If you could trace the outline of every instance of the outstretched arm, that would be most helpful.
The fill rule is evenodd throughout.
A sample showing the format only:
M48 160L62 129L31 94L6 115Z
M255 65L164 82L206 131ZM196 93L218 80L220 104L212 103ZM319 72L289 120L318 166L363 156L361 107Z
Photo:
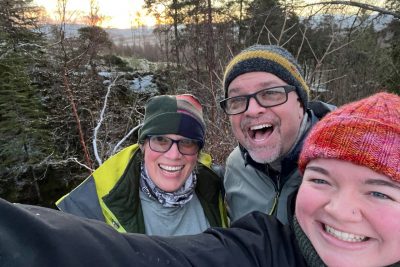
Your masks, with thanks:
M0 199L0 266L150 266L219 266L282 266L273 255L286 254L291 261L298 257L290 248L283 252L281 242L290 242L292 236L286 234L286 230L275 221L265 220L266 216L258 214L254 214L243 220L239 220L231 229L212 228L199 235L175 237L160 237L135 234L121 234L105 224L98 221L80 218L54 210L33 206L18 205L12 204ZM267 230L266 224L270 225Z

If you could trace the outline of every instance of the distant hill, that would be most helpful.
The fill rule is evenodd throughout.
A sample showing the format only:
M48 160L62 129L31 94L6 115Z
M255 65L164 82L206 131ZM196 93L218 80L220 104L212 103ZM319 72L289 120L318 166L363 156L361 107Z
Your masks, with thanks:
M142 45L145 43L150 44L154 44L157 42L156 38L153 33L154 27L143 26L142 28L138 29L128 29L106 28L105 31L109 34L111 39L115 44L120 45L131 45L135 43L137 45ZM377 15L372 15L364 22L365 24L373 22L375 31L379 31L386 27L388 23L392 22L393 17L388 15L379 16ZM345 16L341 16L335 15L334 17L335 21L340 27L347 28L351 26L354 21L355 15ZM87 26L82 24L67 24L66 27L66 36L73 36L77 35L79 28ZM316 15L312 17L311 25L314 27L318 27L318 25L324 21L324 18L328 15ZM50 33L51 25L43 25L41 29L44 33Z
M114 43L119 45L123 44L125 45L139 44L147 43L154 44L156 41L153 31L154 28L152 27L143 26L142 28L138 29L125 29L109 28L105 28L105 30L109 35L111 39ZM66 24L66 36L69 37L78 35L78 29L87 26L83 24ZM50 34L52 25L47 24L42 26L40 30L46 34Z
M138 44L141 43L145 42L147 43L154 44L156 41L155 37L153 33L153 27L149 27L145 26L145 27L138 29L121 29L111 28L105 29L109 34L114 43L118 44L131 45L134 43Z
M371 15L362 23L365 25L372 23L373 23L375 31L379 31L383 29L393 20L393 16L387 15ZM352 26L354 22L354 19L358 16L354 15L345 16L341 15L333 15L335 21L337 25L343 28L348 28ZM319 24L323 22L325 18L330 15L314 15L312 18L311 25L317 28ZM356 25L360 24L359 23L359 22L355 24ZM302 18L303 20L307 18Z

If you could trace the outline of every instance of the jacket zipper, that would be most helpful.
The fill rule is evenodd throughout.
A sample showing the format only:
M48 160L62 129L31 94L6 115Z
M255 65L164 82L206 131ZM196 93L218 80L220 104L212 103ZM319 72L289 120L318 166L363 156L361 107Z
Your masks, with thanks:
M275 194L273 205L269 213L267 214L269 215L273 215L276 211L277 206L280 194L280 175L277 175L277 183L276 187L275 184L274 184L276 195Z

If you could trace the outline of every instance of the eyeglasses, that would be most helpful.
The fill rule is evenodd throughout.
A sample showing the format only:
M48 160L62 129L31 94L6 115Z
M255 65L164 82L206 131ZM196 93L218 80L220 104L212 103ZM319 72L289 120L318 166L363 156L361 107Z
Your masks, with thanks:
M198 140L190 139L185 138L185 139L176 140L169 138L165 136L150 136L149 139L149 143L150 149L156 152L163 153L167 152L172 146L175 142L177 145L178 149L181 154L186 155L195 155L200 149L200 145Z
M238 114L243 113L248 109L250 99L254 97L259 105L265 108L276 106L283 104L288 100L288 92L295 91L296 87L291 85L285 85L283 86L273 87L271 88L263 89L252 94L236 96L227 98L220 101L220 105L226 114L230 115L234 115Z

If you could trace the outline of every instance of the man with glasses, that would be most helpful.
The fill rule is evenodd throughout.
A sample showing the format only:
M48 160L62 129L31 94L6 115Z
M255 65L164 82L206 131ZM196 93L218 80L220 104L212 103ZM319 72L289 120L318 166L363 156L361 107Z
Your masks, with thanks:
M301 69L296 60L288 51L281 47L270 45L254 45L244 50L233 58L227 66L224 75L224 84L225 98L220 103L221 107L229 117L233 133L239 144L231 153L227 159L224 183L230 218L234 221L248 213L255 210L274 215L284 224L288 223L287 217L289 205L289 199L297 190L302 180L297 168L297 160L303 141L311 127L319 120L317 116L323 116L334 107L321 102L311 104L308 100L309 88L302 74Z
M56 204L60 210L83 217L100 220L111 225L120 232L144 233L150 235L172 236L194 234L199 233L211 226L227 227L226 211L223 200L222 180L210 167L212 158L200 150L204 146L205 130L201 104L193 95L186 94L173 96L164 95L152 97L146 105L144 122L139 132L138 143L126 148L109 159L94 171L92 175L70 193L59 200Z

